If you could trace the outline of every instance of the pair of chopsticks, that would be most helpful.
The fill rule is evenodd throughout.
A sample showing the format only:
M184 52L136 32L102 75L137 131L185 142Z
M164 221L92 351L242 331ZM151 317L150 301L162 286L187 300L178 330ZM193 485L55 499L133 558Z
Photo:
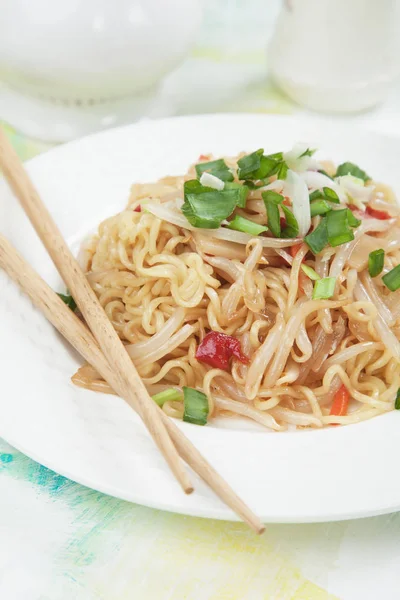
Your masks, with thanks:
M75 258L70 251L62 235L40 197L17 155L0 127L0 168L43 243L80 310L89 328L85 326L23 258L4 236L0 236L0 266L15 281L60 333L101 375L118 394L138 413L185 493L192 493L193 487L180 457L198 474L231 509L257 533L261 534L265 528L258 518L205 459L197 449L151 398L124 347Z

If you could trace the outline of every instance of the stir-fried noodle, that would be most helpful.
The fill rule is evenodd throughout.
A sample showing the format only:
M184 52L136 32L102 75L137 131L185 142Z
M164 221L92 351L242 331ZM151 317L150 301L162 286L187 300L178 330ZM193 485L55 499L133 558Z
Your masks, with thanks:
M89 281L126 348L151 395L168 392L161 404L167 414L182 419L185 409L182 388L191 388L206 394L206 421L217 415L243 415L273 430L355 423L393 409L400 382L400 291L384 277L400 264L400 239L399 212L391 189L373 181L354 165L337 169L331 164L317 162L310 151L298 150L271 156L277 164L272 174L250 173L238 180L237 161L244 157L226 158L222 173L232 173L230 186L213 164L198 184L198 198L205 203L199 211L186 197L191 191L190 186L184 190L184 182L200 179L193 166L185 177L167 177L154 184L133 185L127 209L101 223L96 234L83 247L81 256ZM209 201L210 211L230 194L217 196L222 190L237 189L245 183L247 197L210 227L199 226L202 211ZM112 392L91 366L84 364L72 378L75 384L103 392ZM247 233L246 224L234 230L226 225L238 216L261 226L259 234ZM316 250L308 235L318 230L326 243ZM333 230L338 211L342 211L338 232ZM207 164L211 157L200 157L199 164ZM383 268L378 274L379 260L383 257ZM193 213L184 212L189 204Z

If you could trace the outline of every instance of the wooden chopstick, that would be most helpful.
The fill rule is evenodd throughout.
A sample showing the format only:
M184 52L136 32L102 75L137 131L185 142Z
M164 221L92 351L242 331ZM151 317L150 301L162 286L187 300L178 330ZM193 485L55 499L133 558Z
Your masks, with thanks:
M88 329L41 278L35 271L22 257L6 238L0 235L0 265L28 296L54 326L70 343L101 375L117 393L121 395L119 378L111 367ZM158 412L181 456L230 508L257 533L261 534L265 528L259 519L237 495L172 421L167 416L160 408L156 406Z
M184 466L157 410L121 341L90 286L77 261L73 256L62 235L40 197L25 169L2 129L0 127L0 167L43 243L84 317L89 327L118 379L118 387L120 394L129 404L135 408L155 441L173 473L186 493L191 493L193 488Z

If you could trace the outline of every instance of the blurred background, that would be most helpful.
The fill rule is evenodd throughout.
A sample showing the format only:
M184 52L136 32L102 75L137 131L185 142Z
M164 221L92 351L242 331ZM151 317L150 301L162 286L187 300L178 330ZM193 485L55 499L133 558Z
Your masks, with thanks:
M284 0L69 0L68 4L50 0L3 0L0 30L0 117L25 158L55 143L67 141L91 132L141 119L200 113L236 111L277 113L309 112L314 119L321 114L340 120L351 120L388 133L400 131L399 42L400 22L399 0Z

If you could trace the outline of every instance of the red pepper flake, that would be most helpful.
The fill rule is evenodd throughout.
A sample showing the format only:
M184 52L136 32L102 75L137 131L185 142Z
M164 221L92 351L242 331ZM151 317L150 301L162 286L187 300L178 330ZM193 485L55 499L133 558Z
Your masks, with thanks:
M135 207L134 212L141 212L141 205L139 205Z
M229 370L229 362L232 357L236 358L241 362L245 364L249 363L249 359L242 353L240 341L236 338L232 336L218 332L210 331L199 345L196 353L196 357L199 361L207 364L213 367L225 370Z
M350 394L346 387L342 384L338 391L336 393L333 400L332 405L330 412L330 415L339 416L343 416L347 415L348 407L350 398ZM336 423L331 425L337 425Z
M210 157L208 156L210 155L206 155L200 154L199 158L197 159L200 161L208 161Z
M387 212L379 210L377 210L367 205L366 209L366 213L370 216L377 219L382 220L387 220L391 218L391 217Z
M295 257L301 248L302 246L301 242L300 244L297 244L290 247L290 253L293 258ZM304 258L303 259L304 261Z

